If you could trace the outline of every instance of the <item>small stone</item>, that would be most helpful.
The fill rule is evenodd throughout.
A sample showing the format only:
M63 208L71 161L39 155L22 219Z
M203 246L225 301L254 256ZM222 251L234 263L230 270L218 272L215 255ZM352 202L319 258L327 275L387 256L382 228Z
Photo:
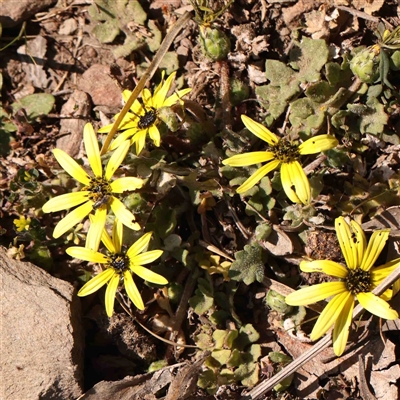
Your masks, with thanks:
M57 0L1 0L1 9L0 22L4 29L5 28L13 27L28 19L40 11L45 9L56 3Z
M111 110L120 111L122 102L122 92L115 81L111 76L111 71L109 66L94 64L83 74L77 85L78 89L88 93L91 97L92 101L95 106L108 106Z
M59 28L59 34L62 35L70 35L74 33L77 30L78 26L77 21L73 18L69 18L62 23Z

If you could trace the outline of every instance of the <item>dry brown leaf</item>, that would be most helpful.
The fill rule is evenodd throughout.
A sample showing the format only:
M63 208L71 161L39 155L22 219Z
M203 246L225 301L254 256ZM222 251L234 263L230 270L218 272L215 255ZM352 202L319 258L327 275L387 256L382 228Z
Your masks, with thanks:
M352 6L359 10L364 10L364 12L370 15L375 12L380 10L383 5L385 1L386 0L353 0L352 2Z

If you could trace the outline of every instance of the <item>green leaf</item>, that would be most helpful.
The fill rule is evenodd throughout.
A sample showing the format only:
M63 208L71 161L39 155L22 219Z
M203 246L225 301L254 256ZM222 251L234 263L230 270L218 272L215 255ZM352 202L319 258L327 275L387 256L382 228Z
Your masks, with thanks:
M329 50L326 42L322 39L317 40L304 37L302 41L298 46L293 48L290 54L290 58L292 61L291 65L300 71L299 72L297 78L301 82L317 82L320 78L320 72L324 65L327 63L329 55Z
M261 247L257 246L249 245L245 245L243 250L235 253L236 260L232 263L229 272L229 277L233 280L238 281L242 281L246 284L249 285L255 281L262 282L264 275L264 263L262 259L262 252Z
M214 344L212 339L211 336L205 333L201 333L195 337L195 341L197 346L201 349L205 350L209 350L214 348Z
M93 28L92 33L100 42L105 44L108 43L112 43L114 40L118 35L120 31L117 21L113 20L112 20L104 22L98 25Z
M211 394L215 393L217 388L217 377L215 372L210 369L206 369L199 374L199 379L198 377L197 385L199 388L206 389Z
M340 65L334 62L330 62L325 64L325 71L326 77L330 85L334 87L335 86L340 83L341 79L341 75L342 70Z
M168 75L168 76L179 68L179 63L178 56L176 52L167 52L160 63L159 68L166 71L166 75Z
M226 364L231 355L231 350L225 349L217 349L213 351L212 350L211 356L222 366Z
M390 66L391 70L395 71L399 71L400 69L400 50L398 50L394 52L391 57L391 61Z
M15 112L22 108L24 108L30 121L34 120L40 116L49 114L53 107L55 102L55 98L51 94L43 93L38 93L36 94L29 95L14 103L13 102L12 107Z
M213 339L215 343L215 348L217 349L221 349L224 347L225 341L226 336L227 338L228 331L226 330L220 330L218 329L214 331L213 335Z
M379 102L376 98L371 98L373 99L367 101L368 111L362 114L361 118L360 127L360 132L364 134L367 133L378 135L382 134L385 125L387 124L389 117L385 112L384 105Z
M189 304L194 310L195 314L201 315L207 312L214 305L213 290L211 280L207 280L203 278L199 278L198 283L199 281L198 287L195 292L195 296L189 299Z

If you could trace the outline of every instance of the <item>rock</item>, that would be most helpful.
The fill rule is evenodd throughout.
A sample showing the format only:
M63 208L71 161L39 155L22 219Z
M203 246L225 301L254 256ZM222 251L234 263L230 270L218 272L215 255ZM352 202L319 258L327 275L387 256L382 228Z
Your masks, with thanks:
M62 149L72 157L76 157L79 152L83 139L83 128L88 121L82 118L88 116L90 112L90 100L88 95L84 92L76 89L71 96L61 109L61 115L72 117L70 118L61 119L60 126L60 133L61 137L57 140L56 147ZM75 115L78 118L73 118Z
M49 85L49 79L45 70L46 57L45 59L47 48L47 40L42 36L38 35L32 40L21 46L17 50L17 52L20 56L23 71L27 74L28 81L35 87L41 89L46 89ZM34 64L32 61L33 57L36 60Z
M54 4L58 0L17 0L19 1L11 0L2 0L1 3L0 18L0 22L4 28L13 27L17 25L26 20L38 12L47 8Z
M122 89L121 91L111 76L110 66L95 64L84 73L78 83L78 89L88 93L91 97L94 105L99 106L97 105L106 106L116 112L121 110L122 106Z
M31 263L14 260L8 257L4 248L0 248L0 274L2 281L1 309L2 313L0 330L2 349L0 371L0 391L2 399L76 399L82 394L83 362L83 336L80 318L80 302L72 285L54 277Z

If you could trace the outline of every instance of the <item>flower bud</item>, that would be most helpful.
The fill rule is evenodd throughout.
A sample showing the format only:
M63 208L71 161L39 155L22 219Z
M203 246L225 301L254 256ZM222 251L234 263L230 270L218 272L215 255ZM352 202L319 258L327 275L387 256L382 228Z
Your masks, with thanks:
M200 26L200 40L202 49L205 56L214 61L220 61L226 58L230 50L231 46L230 41L226 34L220 30L216 28L212 28L207 26Z
M350 67L352 71L362 82L369 83L374 83L379 77L380 48L377 44L366 48L360 48L356 49L356 53L350 62Z

